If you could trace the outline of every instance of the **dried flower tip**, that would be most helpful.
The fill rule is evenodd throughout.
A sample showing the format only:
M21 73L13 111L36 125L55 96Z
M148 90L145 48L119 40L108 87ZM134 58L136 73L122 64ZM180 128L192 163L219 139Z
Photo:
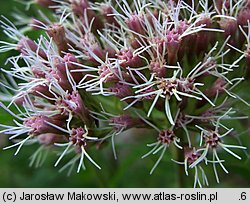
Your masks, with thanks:
M57 46L60 54L61 51L67 51L68 47L67 42L68 44L68 41L66 37L65 30L63 25L55 24L54 24L49 27L48 26L47 33L51 38L52 36L52 38Z
M158 139L162 144L166 144L168 145L175 141L176 136L173 131L168 129L169 130L164 130L159 133Z
M203 136L203 137L205 144L212 148L216 148L219 142L221 141L217 132L213 131L206 131Z
M74 128L71 130L69 139L72 143L74 145L81 147L83 146L84 147L88 146L87 145L86 137L84 136L86 136L86 132L84 128L80 127L78 128L74 129L76 128Z

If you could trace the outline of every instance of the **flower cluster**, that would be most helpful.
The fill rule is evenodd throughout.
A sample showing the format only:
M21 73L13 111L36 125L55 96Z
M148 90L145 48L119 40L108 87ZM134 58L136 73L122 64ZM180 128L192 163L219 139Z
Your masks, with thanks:
M71 155L72 159L62 165L61 170L69 169L69 174L77 164L77 172L85 168L85 158L98 168L102 168L92 158L101 151L103 142L110 142L116 159L118 158L115 146L115 140L122 133L132 128L154 129L154 142L147 146L153 148L141 158L154 154L161 153L150 173L153 173L160 162L170 147L175 148L182 156L177 158L173 153L173 162L184 166L186 175L193 171L194 177L194 186L209 185L205 170L211 166L215 174L216 181L220 182L216 168L220 167L227 173L225 159L218 158L222 150L241 160L241 157L230 149L246 150L246 146L228 144L227 139L233 136L239 139L224 121L231 120L244 120L248 117L235 106L235 102L249 106L242 93L237 91L237 87L250 76L250 4L248 0L220 0L216 1L202 0L185 1L181 0L156 1L146 0L111 0L92 3L87 0L37 0L36 3L51 10L52 16L48 17L40 11L38 16L32 18L16 16L19 25L25 25L26 29L19 29L4 16L0 22L4 33L9 37L9 42L0 41L0 53L15 50L19 53L6 59L12 69L1 69L3 76L1 83L1 101L0 106L13 116L14 125L2 124L0 132L9 135L13 144L4 149L17 148L16 155L24 145L38 143L40 147L31 158L31 164L41 165L44 160L41 155L53 149L59 150L59 159L54 163L56 167ZM32 39L26 35L27 31L43 33L38 39Z

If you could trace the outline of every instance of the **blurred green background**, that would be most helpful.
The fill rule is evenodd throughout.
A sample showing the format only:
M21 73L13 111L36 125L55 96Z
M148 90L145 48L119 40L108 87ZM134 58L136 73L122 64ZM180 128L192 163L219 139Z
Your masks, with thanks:
M185 187L192 187L193 175L186 177L183 172L179 172L178 165L174 164L170 161L170 154L166 155L153 175L149 175L150 170L157 159L159 155L149 157L143 160L139 158L148 151L146 144L152 142L154 133L141 131L136 133L138 136L132 141L128 134L122 136L122 142L117 144L118 160L114 161L110 145L106 147L102 150L98 151L96 155L92 152L93 157L102 168L102 170L98 170L90 163L86 161L87 171L82 171L78 174L73 172L71 176L67 176L66 172L59 173L57 168L52 167L57 158L54 154L49 155L44 165L40 168L29 167L29 158L37 148L37 146L28 146L23 148L17 156L14 156L14 149L3 151L2 148L8 144L8 140L6 136L0 135L0 187L179 187L179 183L180 177L184 177ZM210 187L250 187L250 163L247 157L244 153L239 153L243 158L242 163L229 155L225 155L227 158L226 166L230 173L227 175L218 168L220 176L221 183L217 185L212 169L206 171L210 183ZM13 20L12 14L14 13L17 6L16 2L12 0L0 0L0 14L8 18ZM11 121L11 117L7 113L0 109L0 123L6 124ZM6 67L4 64L8 56L14 53L10 53L0 54L0 67ZM249 136L246 132L241 138L247 138L243 141L244 145L249 144ZM243 132L244 130L240 123L234 123L237 129ZM6 39L0 29L0 40ZM33 8L31 12L36 13L37 7ZM20 5L18 9L24 9Z

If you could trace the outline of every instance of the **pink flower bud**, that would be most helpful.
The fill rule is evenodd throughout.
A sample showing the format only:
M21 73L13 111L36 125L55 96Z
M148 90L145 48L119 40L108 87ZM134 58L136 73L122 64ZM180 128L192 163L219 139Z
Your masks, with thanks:
M132 51L133 50L127 49L122 49L117 55L118 59L121 60L121 63L120 63L122 67L138 67L142 65L142 60L138 55L134 55Z
M145 32L143 27L144 25L144 19L142 15L136 14L132 14L130 18L129 16L129 18L125 20L125 22L130 30L134 31L135 32L140 34L144 34Z
M63 122L61 121L55 120L51 117L49 117L42 115L36 115L38 116L33 116L29 118L24 121L24 125L27 127L32 128L32 129L30 132L30 134L37 135L45 133L60 133L60 130L57 129L48 124L47 122L49 122L58 126L62 126L63 124Z
M250 21L250 8L244 8L246 9L242 9L239 13L237 17L237 21L239 25L244 26L245 26L249 23L247 22Z
M113 8L108 4L101 4L101 12L104 17L109 24L112 24L116 26L116 27L120 27L120 26L117 21L113 15L109 15L115 13L113 12Z
M63 112L61 113L65 113L65 111L69 111L73 113L79 117L85 124L89 126L92 122L92 118L90 116L89 112L87 108L83 102L81 96L78 91L73 91L72 93L67 95L65 98L58 101L57 104L59 108L66 109L61 111Z
M168 64L175 64L177 61L178 53L180 46L181 41L179 39L180 34L179 36L179 34L172 30L168 32L165 37L165 41L167 46L168 60Z
M95 12L90 8L88 0L72 0L71 3L71 7L73 12L81 19L82 19L82 21L85 25L85 12L87 15L87 19L89 24L93 19L94 19L92 27L94 32L95 31L103 27L103 24L99 16L97 16Z
M184 33L188 28L189 26L189 22L188 24L187 20L182 20L184 21L179 21L179 22L178 26L174 29L176 33L178 33L180 35Z
M209 16L205 16L201 18L196 24L196 26L198 26L205 25L203 26L207 28L208 26L208 28L212 26L212 20Z
M45 134L41 134L37 136L37 138L40 144L47 146L54 145L52 144L58 143L62 143L67 141L67 138L63 135L52 133L43 133Z
M63 58L65 61L66 62L68 63L69 69L72 65L73 66L75 65L71 64L71 62L75 63L79 62L78 61L74 55L70 53L66 53Z
M54 65L55 69L51 69L47 75L45 76L48 81L52 81L56 79L59 85L65 90L67 90L72 91L72 87L73 88L70 83L68 77L66 70L66 66L65 65L61 60L57 58L57 59L54 60Z
M162 63L160 60L155 59L151 61L149 67L149 71L150 69L151 73L155 73L156 75L156 76L160 77L164 77L162 78L166 77L166 67L164 67L165 63L165 59Z
M109 88L109 90L113 93L115 93L115 97L116 96L120 98L124 98L128 96L133 95L133 93L130 87L131 86L125 85L127 84L116 83L115 85Z
M46 96L50 98L54 98L54 95L49 91L49 87L45 84L41 84L43 85L38 85L32 88L30 92L32 94L39 97L42 97L40 93L41 93Z
M154 26L154 19L155 18L156 19L160 18L159 17L159 12L156 8L154 9L151 11L150 10L151 13L146 12L146 17L151 26ZM154 17L153 19L153 15Z
M62 100L62 104L64 104L64 106L65 106L70 110L78 115L82 115L81 114L83 110L84 105L80 95L78 92L74 91L74 92L71 93L73 94L68 94L65 100L63 98Z
M108 54L108 57L113 58L117 57L116 56L116 52L113 48L108 45L104 45L105 49L104 53L105 51L105 54Z
M111 70L108 66L104 65L101 65L101 70L100 68L98 72L101 78L103 78L105 83L110 82L118 82L119 80L118 75L119 77L119 72L117 68Z
M178 81L178 89L182 92L186 93L190 93L192 89L193 91L194 87L194 79L186 78L180 78Z
M205 91L205 94L208 96L212 97L216 96L217 92L219 95L219 93L223 93L225 92L224 88L225 89L226 82L225 79L222 78L218 78L212 85L212 87L211 87Z
M196 44L196 52L198 53L202 53L200 52L206 51L208 45L211 40L212 33L208 31L201 31L197 33L196 34L195 42ZM204 27L207 28L211 28L212 26L212 19L210 17L206 16L204 16L201 20L197 22L196 26L205 25ZM190 47L190 50L194 49L193 48L192 44ZM191 57L192 58L193 54Z
M17 98L13 101L16 103L16 104L22 106L23 104L24 102L25 104L25 97L23 96L21 96Z
M119 116L118 116L111 118L111 122L114 127L115 131L120 132L122 130L126 130L126 129L134 127L140 123L140 120L133 118L129 115L121 115Z
M130 44L133 49L137 49L141 47L141 44L139 43L140 41L137 37L133 36L132 35L129 39L129 42Z
M30 50L34 53L36 53L37 51L37 49L39 49L38 52L38 55L43 58L46 59L47 57L46 53L42 49L38 48L38 46L34 41L26 37L21 39L20 38L20 42L19 40L17 47L15 48L24 55L26 56L30 54L29 53L28 51Z
M184 125L185 126L188 122L189 124L189 120L191 120L187 118L184 113L180 112L178 116L175 124L175 128L182 128L183 126Z
M82 44L83 42L84 46L86 46L100 59L105 61L106 57L106 53L101 46L97 41L94 34L92 33L87 33L83 36L82 40ZM85 53L88 57L89 55L89 60L95 63L100 64L96 60L89 52L85 51Z
M235 36L236 33L238 28L237 21L233 19L223 18L218 22L220 26L220 28L224 30L224 34L226 38L227 37L230 35L231 36ZM233 44L235 44L234 42ZM231 41L230 42L231 44Z
M79 16L84 16L84 12L88 9L86 8L89 8L89 5L88 0L79 0L81 1L76 0L72 0L71 2L71 6L74 13Z
M73 54L69 53L68 53L64 55L64 58L63 58L66 63L67 63L67 68L68 66L69 71L74 70L79 68L81 67L77 66L77 62L78 64L79 62ZM76 83L77 83L83 78L83 74L78 72L70 72L71 75Z
M164 79L164 81L163 79L159 85L159 89L162 89L164 94L164 95L169 97L173 95L173 90L176 89L177 89L178 85L178 84L177 80L169 79Z
M227 9L231 8L230 7L230 0L216 0L215 3L216 1L216 6L218 10L220 10L224 7Z
M154 37L150 40L150 44L151 43L156 45L156 49L154 50L153 51L154 56L157 57L158 57L159 53L161 55L164 55L163 51L167 52L166 51L165 49L164 51L164 46L166 46L166 42L165 39L164 39L161 37Z

